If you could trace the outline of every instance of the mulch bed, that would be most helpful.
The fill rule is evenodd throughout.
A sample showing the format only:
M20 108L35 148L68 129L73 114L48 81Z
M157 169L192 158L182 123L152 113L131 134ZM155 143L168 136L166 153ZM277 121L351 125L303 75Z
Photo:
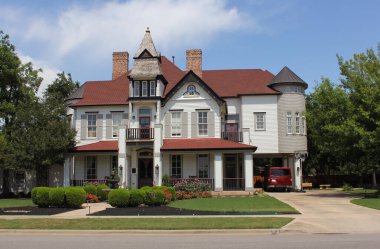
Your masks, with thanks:
M202 211L182 209L174 208L167 206L147 206L145 207L139 207L117 208L108 208L102 211L97 212L87 215L94 216L144 216L153 215L151 216L158 215L166 216L175 215L232 215L255 214L260 214L258 213L251 213L229 212L207 211Z
M14 207L10 208L0 208L0 215L53 215L62 213L75 210L76 209L64 208L47 208L29 207Z

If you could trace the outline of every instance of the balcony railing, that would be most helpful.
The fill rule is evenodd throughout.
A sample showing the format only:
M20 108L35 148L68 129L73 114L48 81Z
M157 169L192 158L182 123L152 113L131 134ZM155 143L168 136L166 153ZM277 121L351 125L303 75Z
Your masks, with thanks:
M167 179L163 180L163 184L167 186L173 186L177 183L179 182L186 181L190 182L196 180L206 184L209 186L210 190L213 190L214 188L214 179L212 178L169 178L171 179Z
M221 132L221 137L222 139L236 142L242 142L243 140L242 132Z
M223 190L227 191L232 190L244 190L245 188L245 179L243 178L224 178L223 181Z
M83 186L87 184L91 184L100 185L105 184L107 183L107 179L80 179L76 180L71 180L71 186Z
M129 140L150 140L154 139L154 128L128 128L126 132L126 139Z

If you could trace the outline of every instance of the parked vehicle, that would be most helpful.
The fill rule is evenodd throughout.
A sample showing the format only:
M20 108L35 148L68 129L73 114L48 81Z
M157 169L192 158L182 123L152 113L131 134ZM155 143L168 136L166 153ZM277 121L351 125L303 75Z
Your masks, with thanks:
M279 190L290 191L292 188L292 179L291 172L289 167L267 167L265 177L264 184L264 188L266 191L273 190Z

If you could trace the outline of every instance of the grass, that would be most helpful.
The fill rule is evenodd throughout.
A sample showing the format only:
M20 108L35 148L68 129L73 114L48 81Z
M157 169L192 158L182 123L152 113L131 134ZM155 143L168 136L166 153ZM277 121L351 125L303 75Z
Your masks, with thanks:
M351 200L351 203L362 206L369 208L380 210L380 198L365 198L361 199L355 199Z
M94 218L70 219L24 219L0 220L0 229L62 229L85 230L128 230L132 229L153 230L178 230L201 229L269 229L280 228L292 221L292 218L278 217L249 218L245 217L239 217L237 218L135 218L131 219L125 218L102 218L98 219Z
M0 199L0 208L5 208L18 207L35 206L30 198L26 199L19 198L21 199Z
M373 194L377 192L377 189L367 189L359 188L355 188L349 191L345 191L341 190L345 193L356 195L366 195Z
M273 197L268 196L256 197L218 197L197 199L181 200L170 203L169 206L177 208L187 209L192 210L211 211L232 212L250 212L261 213L265 212L292 213L299 213L297 210L287 204L280 201Z

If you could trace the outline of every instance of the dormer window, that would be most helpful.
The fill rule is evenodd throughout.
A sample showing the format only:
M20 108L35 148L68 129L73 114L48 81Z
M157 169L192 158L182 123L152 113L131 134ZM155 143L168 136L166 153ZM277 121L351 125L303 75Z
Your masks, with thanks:
M188 95L190 96L194 96L196 92L196 89L194 85L189 85L187 89Z
M148 82L146 81L142 81L142 96L144 97L148 96Z
M141 81L136 80L138 81L133 81L133 97L145 97L156 96L156 81L152 80L148 81L147 80Z
M134 84L134 97L136 97L140 96L140 83L139 81L135 81Z
M156 96L156 82L154 81L150 81L150 96Z

